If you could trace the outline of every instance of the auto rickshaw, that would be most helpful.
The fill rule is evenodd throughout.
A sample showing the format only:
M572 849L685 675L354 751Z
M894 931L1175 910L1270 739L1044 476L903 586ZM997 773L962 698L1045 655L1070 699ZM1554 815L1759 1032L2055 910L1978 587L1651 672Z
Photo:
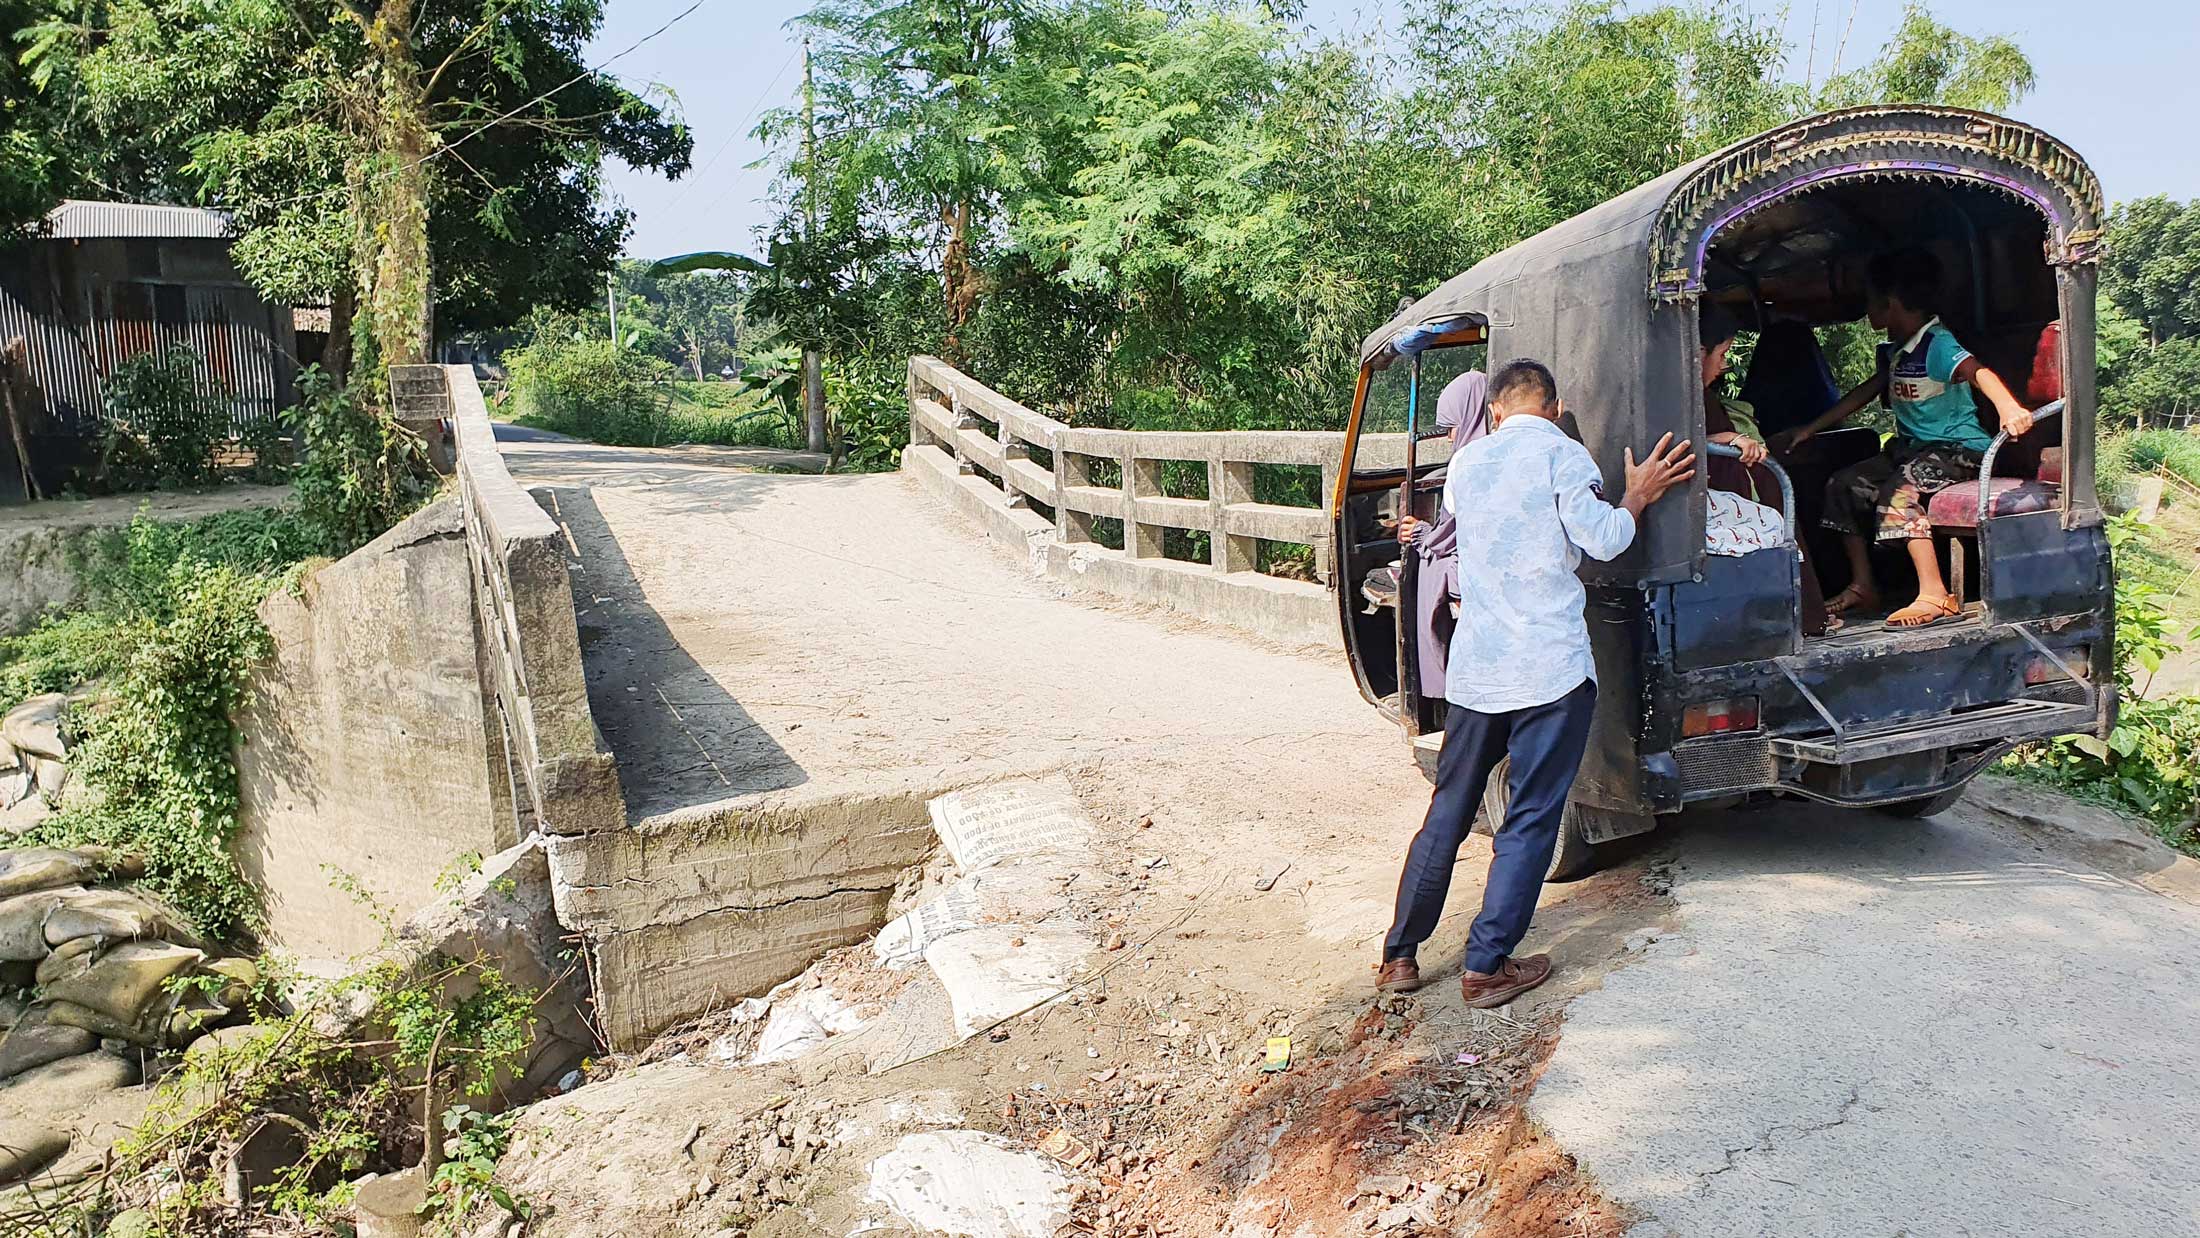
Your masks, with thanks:
M1593 728L1552 867L1554 878L1587 872L1595 844L1646 831L1687 804L1777 793L1915 817L1949 807L1969 780L2017 744L2063 734L2107 735L2114 724L2112 567L2094 480L2094 309L2102 208L2097 179L2076 153L2038 129L1992 115L1944 107L1904 106L1840 110L1779 127L1686 165L1482 261L1409 305L1366 338L1335 495L1332 578L1348 659L1365 698L1395 719L1428 766L1441 742L1443 684L1427 682L1417 647L1429 620L1416 559L1393 536L1399 514L1435 516L1451 442L1434 424L1439 390L1458 373L1535 357L1557 372L1568 431L1592 451L1617 499L1625 447L1641 453L1662 436L1706 442L1698 321L1701 302L1717 302L1758 331L1743 386L1767 435L1830 408L1821 329L1865 316L1867 261L1888 247L1926 248L1942 263L1944 325L2038 413L2022 439L1997 434L1979 476L1934 495L1929 513L1962 614L1931 626L1898 630L1867 618L1817 638L1802 633L1797 538L1805 539L1829 595L1846 581L1842 553L1816 521L1830 471L1880 449L1878 432L1863 426L1820 433L1779 470L1789 543L1733 557L1706 551L1706 473L1649 511L1632 548L1612 562L1582 564L1600 693ZM1503 771L1492 778L1479 829L1503 819Z

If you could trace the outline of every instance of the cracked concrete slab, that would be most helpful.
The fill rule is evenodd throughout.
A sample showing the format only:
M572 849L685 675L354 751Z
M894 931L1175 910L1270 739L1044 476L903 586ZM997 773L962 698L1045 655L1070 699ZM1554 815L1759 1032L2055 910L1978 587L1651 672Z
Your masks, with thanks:
M2190 1119L2200 1097L2200 909L2093 866L2083 841L2027 832L1969 802L1924 823L1799 804L1690 818L1671 841L1678 926L1569 1007L1564 1034L1530 1110L1612 1198L1642 1216L1630 1238L1737 1234L1824 1235L2159 1234L2190 1231L2200 1198L2189 1164Z

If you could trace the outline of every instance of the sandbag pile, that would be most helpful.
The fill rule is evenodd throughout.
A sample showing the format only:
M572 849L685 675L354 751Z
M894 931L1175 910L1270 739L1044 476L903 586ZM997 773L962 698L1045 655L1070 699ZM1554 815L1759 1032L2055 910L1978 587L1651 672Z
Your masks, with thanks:
M151 1050L176 1049L246 1008L259 976L250 960L214 957L183 917L146 893L96 884L142 875L141 862L101 847L0 849L0 990L36 990L38 1000L14 1016L0 1040L0 1081L63 1057L94 1050L104 1038Z
M22 1191L58 1187L97 1170L110 1145L138 1122L151 1093L137 1086L146 1053L179 1048L246 1011L259 979L249 959L215 957L181 914L125 883L143 873L142 861L108 848L0 848L0 1214L24 1206Z
M62 727L63 714L70 700L64 694L54 693L29 697L0 717L0 809L12 808L36 790L48 803L58 804L66 778L66 742Z

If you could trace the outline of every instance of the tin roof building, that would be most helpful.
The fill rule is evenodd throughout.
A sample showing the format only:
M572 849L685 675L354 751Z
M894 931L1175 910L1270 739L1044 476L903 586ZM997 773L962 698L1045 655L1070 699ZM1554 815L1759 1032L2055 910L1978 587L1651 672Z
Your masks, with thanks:
M244 279L231 258L232 219L224 212L180 206L71 200L51 212L42 231L0 243L0 355L17 425L10 428L43 492L53 493L81 458L104 418L103 384L122 360L177 342L189 345L228 404L233 433L270 418L293 401L296 350L291 309L268 304ZM23 461L10 441L0 438L0 459L18 467L0 468L0 501L25 494Z

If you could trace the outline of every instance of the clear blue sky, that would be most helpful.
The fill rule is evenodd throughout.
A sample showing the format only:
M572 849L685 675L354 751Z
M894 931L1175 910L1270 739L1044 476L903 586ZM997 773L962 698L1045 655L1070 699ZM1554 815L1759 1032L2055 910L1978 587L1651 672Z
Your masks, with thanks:
M2015 112L2068 142L2093 164L2111 201L2163 192L2179 198L2200 197L2200 142L2192 131L2200 112L2200 4L2177 0L1932 0L1935 15L1962 30L2013 35L2036 65L2040 86ZM633 85L660 84L671 91L696 134L696 169L676 183L613 165L608 185L637 215L627 252L644 258L711 248L750 248L755 228L767 221L768 170L748 167L766 153L748 133L757 109L792 104L800 91L799 42L784 29L787 20L810 7L801 0L707 0L694 14L612 66ZM609 0L606 26L589 51L590 63L600 63L685 9L690 0ZM1846 63L1867 59L1886 40L1903 9L1903 0L1858 0ZM1386 6L1369 0L1311 0L1309 19L1324 29L1373 29ZM1801 77L1814 0L1749 0L1750 7L1770 15L1785 12L1798 49L1790 72ZM1821 76L1850 10L1852 0L1817 0Z

